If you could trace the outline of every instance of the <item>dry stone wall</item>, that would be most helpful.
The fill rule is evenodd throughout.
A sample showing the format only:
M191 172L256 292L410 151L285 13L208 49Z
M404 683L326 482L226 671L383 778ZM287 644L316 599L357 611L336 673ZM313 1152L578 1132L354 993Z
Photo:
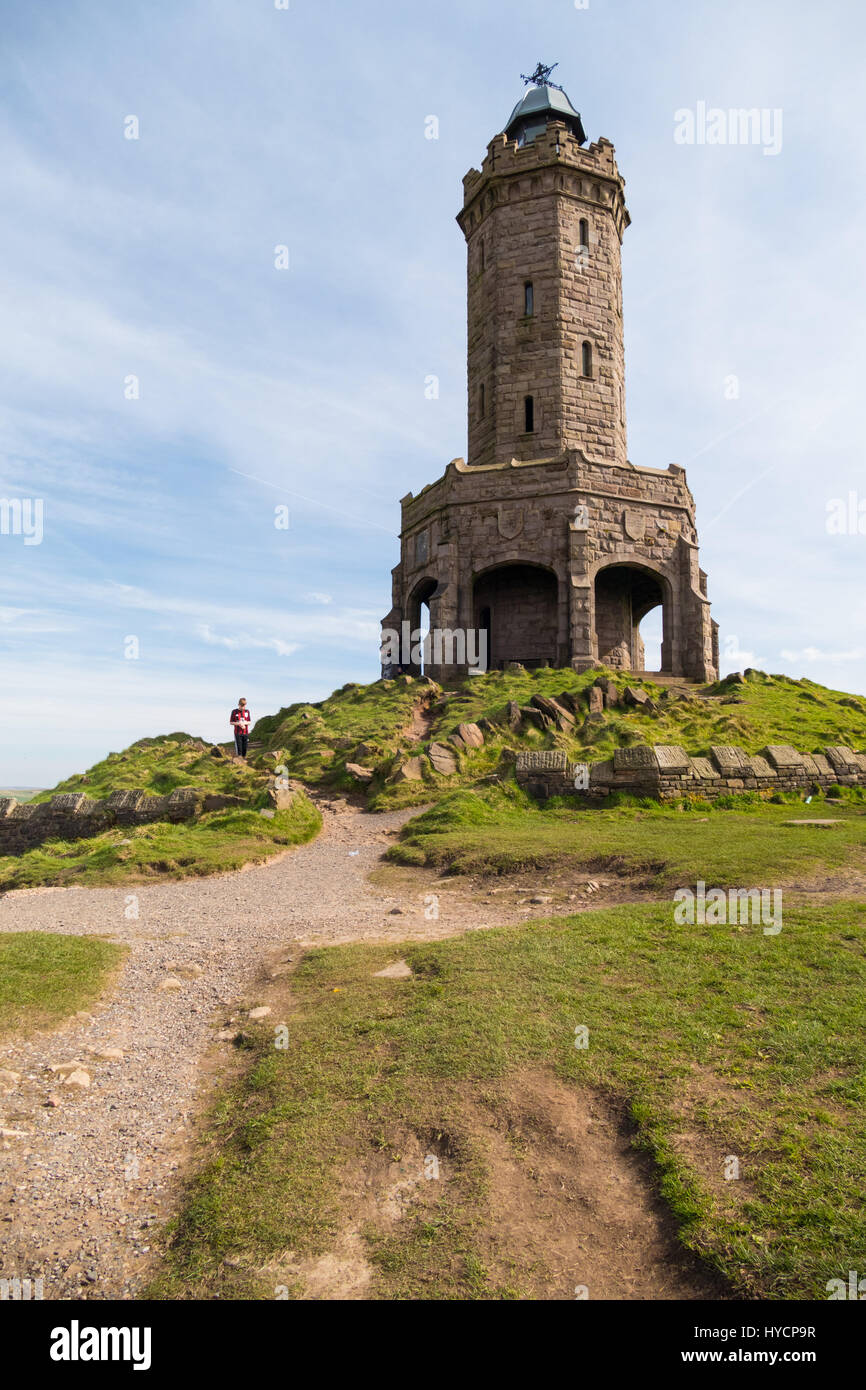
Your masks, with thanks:
M692 757L679 746L636 746L614 750L614 758L589 764L589 785L583 794L601 800L617 790L640 797L666 800L687 795L715 798L721 795L754 791L765 797L775 792L822 790L835 786L866 786L866 751L860 753L842 745L826 747L823 753L802 753L787 745L770 745L754 756L735 746L712 746L709 757ZM573 793L580 765L571 763L562 749L518 754L516 766L517 782L539 798Z
M60 794L43 803L19 803L13 798L0 798L0 854L20 854L51 839L74 840L95 836L114 826L132 827L158 821L179 822L191 819L200 813L242 803L238 797L204 793L193 788L179 788L164 796L150 796L138 790L120 790L99 801L78 793Z

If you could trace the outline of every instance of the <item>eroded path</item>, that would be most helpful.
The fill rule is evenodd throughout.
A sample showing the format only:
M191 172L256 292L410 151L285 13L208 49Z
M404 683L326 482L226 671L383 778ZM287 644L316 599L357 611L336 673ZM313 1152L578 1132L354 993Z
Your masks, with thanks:
M151 1230L169 1216L210 1078L202 1062L220 1034L261 1001L256 991L300 946L353 940L428 939L511 922L553 911L595 906L597 888L580 875L548 896L513 879L506 886L461 880L436 881L431 873L382 869L379 858L411 811L368 816L340 801L322 800L323 830L317 840L265 865L217 877L124 888L23 890L0 897L0 931L32 930L101 936L130 946L129 956L109 1003L94 1015L79 1015L57 1031L0 1045L0 1068L19 1074L20 1080L0 1088L0 1128L14 1133L0 1142L0 1278L42 1278L47 1299L130 1298L141 1289L152 1266ZM49 1067L77 1061L91 1076L86 1090L64 1083ZM109 1049L123 1055L99 1057Z

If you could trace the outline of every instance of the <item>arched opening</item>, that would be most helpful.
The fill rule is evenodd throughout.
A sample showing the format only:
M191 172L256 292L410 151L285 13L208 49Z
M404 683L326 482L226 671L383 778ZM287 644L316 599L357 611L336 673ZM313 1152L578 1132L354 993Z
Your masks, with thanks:
M582 375L585 377L592 377L593 373L593 365L592 346L589 341L584 341L582 345Z
M430 601L438 587L436 579L424 579L415 587L409 600L408 613L411 634L421 630L420 642L424 642L430 630L431 624ZM407 658L401 664L402 673L422 674L424 669L423 652L422 647L422 659L420 663L412 661L409 653L400 653Z
M534 315L534 289L532 281L527 281L524 286L524 315L527 317Z
M479 668L487 670L491 669L490 652L491 652L492 616L491 608L488 604L479 610L477 624L479 635L478 645L476 649L479 655ZM482 657L486 652L486 662Z
M488 667L501 669L509 661L518 661L528 668L557 664L559 587L557 578L552 572L539 566L512 563L490 570L476 578L473 589L474 626L488 633Z
M588 249L589 245L589 224L587 219L580 219L579 224L579 244L582 249Z
M638 655L643 652L643 665L640 669L652 672L660 672L663 667L662 655L663 631L663 607L656 605L638 625L639 643Z
M649 669L666 671L671 669L669 619L669 592L667 582L652 571L636 565L619 564L599 570L595 580L595 625L598 659L608 666L637 672ZM647 666L648 654L651 661L659 665Z

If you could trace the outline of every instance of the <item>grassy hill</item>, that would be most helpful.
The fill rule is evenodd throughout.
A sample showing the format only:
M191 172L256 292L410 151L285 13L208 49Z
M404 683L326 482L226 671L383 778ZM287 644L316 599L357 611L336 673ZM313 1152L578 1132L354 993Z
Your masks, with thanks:
M471 785L507 767L519 749L563 747L576 762L608 758L614 748L638 743L679 744L693 755L705 755L712 744L735 744L756 753L769 743L789 743L801 751L814 751L836 742L866 748L866 699L827 689L810 681L752 671L742 685L728 679L709 686L667 687L612 671L576 672L545 668L534 672L494 672L464 680L447 689L405 676L367 686L347 685L319 704L297 704L258 721L253 730L254 757L287 767L288 773L312 784L359 789L360 781L345 769L349 763L368 767L374 774L366 792L371 810L432 801L457 785ZM650 696L649 709L622 703L606 711L598 722L589 722L578 712L573 731L536 728L524 720L519 732L508 726L508 702L525 708L535 694L555 698L565 693L587 715L589 689L600 675L607 675L622 694L629 686ZM432 742L447 743L461 722L483 723L484 747L457 752L457 774L443 777L423 757L420 781L408 781L400 775L406 760L425 753Z
M448 800L437 828L445 838L415 836L397 850L409 862L447 862L464 831L471 829L474 852L483 861L487 843L500 855L531 808L516 792L510 773L519 750L563 747L574 761L608 758L614 748L643 742L681 745L693 755L706 754L711 744L737 744L754 753L770 743L789 743L802 751L819 750L831 743L866 748L866 700L807 681L752 671L742 684L731 678L711 686L665 686L612 671L576 672L546 668L536 671L493 672L442 687L427 678L401 677L364 686L349 683L318 704L298 703L256 722L247 764L229 757L230 745L213 746L182 731L144 739L32 797L37 804L60 792L80 792L99 800L119 789L138 789L161 796L181 786L238 797L239 805L183 825L156 824L70 843L53 842L19 857L0 857L0 889L46 883L136 881L155 875L201 874L239 866L315 835L321 820L316 809L301 795L293 811L279 810L274 820L260 817L277 772L314 787L365 796L367 808L377 810ZM564 729L543 726L523 714L515 728L514 709L526 711L534 695L568 698L576 720ZM605 674L622 697L622 701L589 719L589 688ZM492 781L514 800L491 811L450 795L466 788L487 796ZM451 776L436 772L426 755L433 742L452 749L457 769ZM546 852L540 842L563 833L549 818L532 822L532 856ZM483 747L454 746L452 738L461 723L481 724ZM627 687L646 693L649 705L626 704Z
M443 688L431 681L406 677L365 685L349 683L318 704L298 703L258 720L253 729L248 763L237 762L225 754L231 745L220 745L215 757L210 744L181 732L143 739L32 797L36 803L62 792L81 792L98 800L119 789L134 788L159 796L182 786L237 796L259 806L277 768L306 784L359 792L365 785L347 770L347 764L370 768L374 777L365 790L370 809L429 802L456 788L481 782L496 770L506 771L518 749L565 748L574 760L589 761L609 757L614 748L640 743L679 744L693 755L705 755L712 744L737 744L754 753L771 743L789 743L801 751L821 750L830 743L866 748L866 700L801 680L751 671L743 685L727 680L708 686L666 687L615 672L543 668L536 672L493 672ZM401 766L437 742L453 748L449 741L461 722L482 723L484 747L456 750L457 773L449 778L436 773L425 757L422 781L410 784L400 777ZM517 732L508 725L509 702L525 709L535 694L554 698L566 693L579 709L573 731L532 727L526 720ZM649 709L623 703L607 710L598 722L587 722L589 689L600 675L607 675L622 694L630 686L650 696Z
M259 862L316 836L321 825L321 815L302 792L290 804L262 817L273 780L265 769L232 760L221 745L215 755L210 744L181 732L140 740L122 753L113 752L84 773L76 774L31 798L38 804L59 793L80 792L98 801L119 789L139 789L150 795L164 795L181 786L238 798L238 805L200 816L193 821L176 824L158 822L132 827L114 826L98 836L71 841L51 840L21 855L0 856L0 891L46 884L78 884L99 885L146 882L155 878L199 876L238 868L247 863Z
M42 802L57 794L77 792L101 801L116 790L137 789L152 795L165 795L179 787L194 787L209 792L252 797L263 789L261 773L240 762L235 762L226 755L228 745L220 746L220 756L211 755L212 745L181 731L170 734L141 739L122 752L113 752L85 772L74 774L33 797L34 803Z

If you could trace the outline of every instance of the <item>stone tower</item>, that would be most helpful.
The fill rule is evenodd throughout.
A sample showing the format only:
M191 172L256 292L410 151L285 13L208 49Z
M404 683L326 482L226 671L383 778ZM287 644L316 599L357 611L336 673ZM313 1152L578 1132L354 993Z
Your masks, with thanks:
M630 220L612 144L604 138L588 146L580 115L540 65L529 90L490 145L480 171L472 169L464 179L464 203L457 219L468 245L468 460L454 459L441 479L402 501L401 560L393 572L393 606L382 627L389 632L426 627L421 610L428 605L431 628L444 636L425 668L440 680L465 673L472 661L474 634L485 633L489 667L515 661L586 669L597 663L638 672L645 667L639 624L653 608L663 608L662 672L709 682L718 675L718 638L699 564L694 505L682 468L638 469L627 459L620 245ZM401 665L418 670L404 650Z
M469 465L477 466L560 455L572 448L622 464L626 462L623 333L620 246L629 217L612 144L603 139L587 151L580 117L560 90L536 85L514 110L502 136L491 142L480 172L472 170L464 178L464 206L457 218L468 244L468 297Z

